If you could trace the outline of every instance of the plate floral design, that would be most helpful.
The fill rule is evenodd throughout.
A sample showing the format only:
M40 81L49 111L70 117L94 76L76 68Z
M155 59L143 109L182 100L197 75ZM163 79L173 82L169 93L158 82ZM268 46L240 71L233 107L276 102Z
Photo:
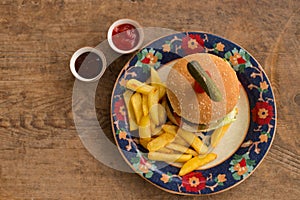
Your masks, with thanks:
M218 36L201 32L185 32L170 35L154 41L135 55L122 70L116 82L112 95L111 107L112 115L112 126L116 142L124 158L128 163L139 175L160 188L169 192L191 195L199 195L216 193L224 191L236 185L247 178L257 167L261 162L268 151L274 138L276 122L276 108L273 93L268 79L262 68L252 56L248 52L238 45ZM179 171L178 167L167 165L163 162L148 160L146 150L139 144L135 134L129 131L128 124L128 119L122 94L124 93L127 80L134 78L144 82L149 78L150 72L150 67L158 69L165 64L187 55L201 52L205 52L214 54L228 61L236 72L239 79L247 94L250 106L250 122L246 137L235 153L229 158L220 164L211 168L203 170L197 170L181 177L177 175Z

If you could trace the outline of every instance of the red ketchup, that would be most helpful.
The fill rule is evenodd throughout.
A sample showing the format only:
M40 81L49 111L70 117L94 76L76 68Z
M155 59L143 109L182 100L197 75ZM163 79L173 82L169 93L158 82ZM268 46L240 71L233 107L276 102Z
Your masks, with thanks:
M122 24L117 26L113 29L112 36L112 40L114 44L118 49L126 51L133 49L138 43L139 41L139 35L138 31L135 26L134 26L130 24Z

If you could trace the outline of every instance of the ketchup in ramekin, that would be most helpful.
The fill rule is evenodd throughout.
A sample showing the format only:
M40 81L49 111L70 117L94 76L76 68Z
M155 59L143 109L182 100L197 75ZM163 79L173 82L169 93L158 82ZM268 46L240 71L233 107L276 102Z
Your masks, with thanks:
M136 21L129 19L120 19L112 24L108 31L108 36L107 34L109 44L113 50L114 50L119 53L124 53L122 54L130 53L138 49L141 45L143 41L143 32L141 27Z
M131 24L122 24L117 26L113 29L112 36L112 40L115 46L120 49L123 50L127 51L133 49L138 44L140 36L136 27Z

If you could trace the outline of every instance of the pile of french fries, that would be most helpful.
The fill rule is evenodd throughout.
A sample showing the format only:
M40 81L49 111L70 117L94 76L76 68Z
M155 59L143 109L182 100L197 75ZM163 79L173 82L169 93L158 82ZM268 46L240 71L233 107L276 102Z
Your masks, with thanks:
M123 95L128 113L129 127L130 131L138 130L140 144L149 151L148 156L149 159L159 161L164 161L181 167L179 172L179 176L183 176L216 159L217 155L213 153L208 153L208 147L204 144L202 140L193 133L180 128L170 109L166 100L166 88L155 69L151 67L150 83L144 83L134 79L129 79L126 85L127 89ZM214 136L216 138L213 144L216 145L217 142L224 133L220 130L219 133Z

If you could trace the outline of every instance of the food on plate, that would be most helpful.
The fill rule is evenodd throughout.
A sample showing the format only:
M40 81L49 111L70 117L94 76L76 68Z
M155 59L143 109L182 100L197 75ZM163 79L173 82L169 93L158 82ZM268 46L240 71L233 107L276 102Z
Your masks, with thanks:
M127 109L129 124L129 129L130 131L134 131L138 129L138 124L137 126L136 118L133 108L131 100L131 95L132 97L133 92L129 90L126 90L123 95L124 99L125 105Z
M151 139L151 135L150 120L149 116L142 116L139 126L139 134L140 138L146 139L146 140L150 141Z
M180 152L193 155L194 156L198 156L198 153L192 149L189 148L185 146L178 144L175 143L177 142L172 142L174 143L171 143L167 145L166 144L166 148L174 150Z
M204 93L200 91L199 90L202 89L210 98L210 99L217 102L222 101L222 95L219 89L212 79L211 80L210 75L208 71L204 71L202 67L200 66L199 62L195 61L192 61L187 64L187 68L190 74L195 80L196 82L193 84L197 84L198 90L198 92L196 89L195 92L200 93Z
M154 68L152 68L150 69L151 77L150 75L151 85L152 85L156 87L157 89L158 87L159 93L159 99L162 99L164 96L166 92L166 90L165 86L162 82L157 72Z
M148 103L149 113L153 122L155 125L159 125L160 122L159 117L158 107L157 105L159 101L159 89L155 88L149 93L148 98Z
M168 117L171 113L174 117L176 122L181 121L183 127L188 130L212 130L224 125L224 119L226 123L233 122L237 113L235 108L239 99L240 89L240 85L235 72L228 62L217 56L207 53L197 53L179 59L173 66L169 74L166 82L167 88L167 98L169 107L167 111Z
M163 125L162 126L162 130L163 130L168 133L172 133L172 134L176 135L177 132L179 127L175 125L165 124Z
M148 95L154 88L151 86L147 84L141 82L135 79L131 79L126 83L126 87L131 90L134 91L135 91L142 94Z
M208 149L208 148L194 133L187 131L184 130L180 128L177 133L178 135L184 139L187 143L193 147L198 154L203 154L207 153Z
M140 122L143 116L142 109L142 95L139 93L134 93L131 97L131 101L133 109L135 116L135 118L137 122L137 124L140 124Z
M217 145L220 141L230 126L230 124L227 124L223 126L218 128L215 130L214 131L211 136L211 145L212 147L216 147Z
M170 133L164 133L159 136L155 138L148 143L147 148L150 152L152 151L156 151L164 147L170 143L174 141L175 137L175 135Z
M148 158L152 160L162 161L169 162L186 162L192 158L192 155L188 154L176 153L178 154L171 154L156 152L151 152L151 150L148 154Z
M204 165L211 162L218 157L215 153L210 152L211 148L216 147L230 125L235 119L237 112L236 106L239 96L239 83L235 74L227 62L216 56L205 53L200 54L195 54L179 59L173 66L167 79L166 84L162 82L158 73L154 68L150 68L150 77L147 83L134 79L128 80L126 84L127 90L123 93L129 120L129 130L132 131L138 130L140 144L149 151L148 156L149 160L164 161L180 167L179 175L182 176L195 170ZM203 142L201 138L196 134L202 131L215 129L211 135L211 139L209 144ZM193 97L196 99L196 104L192 105ZM194 92L194 96L190 94Z
M148 103L148 96L144 94L142 96L142 107L143 115L146 116L149 114Z
M185 163L183 165L179 172L179 176L182 176L191 172L208 163L216 159L217 155L213 153L208 153L207 155L203 156L196 156L189 160Z

